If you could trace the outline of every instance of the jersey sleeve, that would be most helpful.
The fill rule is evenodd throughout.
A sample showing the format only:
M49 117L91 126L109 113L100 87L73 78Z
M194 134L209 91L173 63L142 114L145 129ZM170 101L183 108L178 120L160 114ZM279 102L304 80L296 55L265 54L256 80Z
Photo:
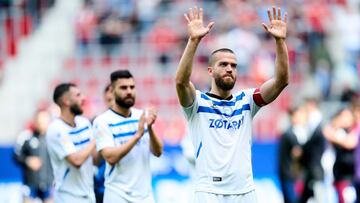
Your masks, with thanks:
M198 104L200 92L197 89L196 91L196 95L194 101L192 105L188 107L182 107L182 109L187 120L191 120L193 117L193 116L196 112L198 108Z
M99 151L107 147L114 147L115 145L113 138L113 136L111 131L109 128L108 124L100 120L96 119L94 122L93 127L94 130L93 130L96 141L96 147L97 151Z
M54 152L58 159L63 159L67 156L71 154L76 152L76 148L68 133L53 129L49 129L46 136L47 136L48 140L49 148Z

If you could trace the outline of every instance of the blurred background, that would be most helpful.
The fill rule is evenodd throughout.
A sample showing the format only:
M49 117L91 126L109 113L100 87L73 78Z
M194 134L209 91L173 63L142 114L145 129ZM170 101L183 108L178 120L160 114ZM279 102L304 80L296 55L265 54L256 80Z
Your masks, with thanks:
M187 41L186 24L183 15L189 7L196 5L204 9L205 22L215 21L215 26L203 40L196 54L192 79L198 89L208 91L210 85L207 73L208 56L215 48L228 47L234 50L238 58L238 75L236 89L257 87L274 74L275 42L262 28L261 23L268 22L266 10L272 6L275 1L267 0L60 0L0 0L0 166L0 203L13 203L22 202L22 175L21 168L14 158L14 145L22 131L33 128L33 115L40 109L46 109L53 118L59 111L51 100L54 87L61 82L74 82L86 96L85 115L90 119L106 110L103 94L111 72L118 69L130 69L136 79L137 98L136 107L154 106L160 111L155 127L165 146L163 157L152 159L153 187L157 202L189 202L192 197L192 148L186 140L186 123L176 97L174 77L177 65ZM276 5L288 12L288 26L287 43L289 52L291 72L290 84L276 101L260 110L255 119L253 141L253 168L259 202L284 202L278 170L280 153L279 144L282 136L293 123L288 112L311 100L315 101L322 115L322 123L327 123L339 107L353 103L359 95L360 59L360 0L282 0ZM335 190L332 186L332 164L336 158L336 152L330 145L330 154L324 162L323 168L325 175L322 181L326 190L326 202L337 202ZM299 174L294 182L296 194L300 196L304 186L304 175ZM356 192L349 190L349 203ZM305 122L310 122L309 112Z

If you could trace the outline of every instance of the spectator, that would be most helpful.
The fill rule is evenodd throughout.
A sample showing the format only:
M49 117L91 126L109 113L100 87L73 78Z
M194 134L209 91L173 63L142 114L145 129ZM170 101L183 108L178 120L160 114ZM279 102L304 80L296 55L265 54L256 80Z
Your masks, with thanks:
M17 139L15 147L15 157L17 161L21 164L23 171L23 182L26 189L24 196L24 203L35 203L36 199L40 199L45 203L49 203L53 202L52 197L52 188L53 178L51 165L49 155L47 151L47 145L45 139L45 135L47 127L50 121L50 114L45 110L38 110L33 119L33 124L32 128L27 130L23 131Z
M87 53L89 44L91 44L93 39L95 38L95 32L97 20L97 17L94 11L91 6L93 6L92 5L91 1L85 1L85 2L76 19L75 24L76 33L78 42L79 42L81 49L82 52Z
M301 161L303 169L304 181L304 190L301 196L300 202L306 203L312 196L316 202L325 202L325 191L323 182L324 178L324 170L321 163L322 156L325 150L325 139L322 133L322 115L318 107L318 103L316 99L310 98L305 103L305 107L308 115L307 128L307 140L302 146L302 152Z
M104 15L100 17L99 22L99 28L100 36L99 41L103 51L106 56L109 56L113 54L122 42L124 33L130 30L131 27L128 21L121 19L118 13L113 11L111 12L104 13Z
M356 145L355 156L355 185L357 200L356 202L359 203L360 201L360 144L358 143L357 147ZM352 111L354 116L355 122L353 129L353 131L357 136L359 140L360 138L360 98L357 98L357 99L353 101L352 107Z
M305 107L298 105L300 106L295 107L289 111L290 115L291 124L289 128L280 138L278 155L279 159L278 165L279 169L280 186L282 190L285 203L294 203L299 200L299 196L295 190L295 183L300 177L301 170L300 165L300 158L303 152L301 146L304 143L307 136L307 113Z
M352 186L354 177L354 150L358 143L358 137L355 133L350 131L354 124L354 119L352 113L349 108L343 108L335 114L335 115L327 125L323 128L323 132L325 137L329 142L333 144L335 149L336 157L333 170L334 176L334 183L338 196L339 203L344 203L349 201L344 194L345 189Z

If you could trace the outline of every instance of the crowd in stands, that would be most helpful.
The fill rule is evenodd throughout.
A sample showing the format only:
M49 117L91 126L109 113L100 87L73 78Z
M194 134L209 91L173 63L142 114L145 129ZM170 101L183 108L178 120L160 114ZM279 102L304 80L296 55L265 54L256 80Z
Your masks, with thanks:
M4 72L4 62L8 59L16 56L17 55L19 43L21 39L25 38L30 35L33 31L37 29L42 20L42 18L45 14L54 4L56 0L21 0L17 1L13 0L0 0L0 85L2 80Z
M186 23L182 15L194 2L184 0L172 1L160 0L156 1L90 0L85 0L81 9L75 21L78 49L76 57L71 59L67 65L76 63L80 66L94 67L100 69L106 67L115 68L128 67L137 70L145 79L154 80L155 84L165 76L169 75L172 80L181 53L181 49L186 42L186 35L185 30L177 28ZM292 76L288 90L284 92L278 107L274 105L282 113L295 101L309 95L316 96L322 101L337 101L348 91L358 92L359 88L360 18L360 5L358 1L335 0L325 0L311 1L284 1L281 6L289 15L288 20L289 26L287 40L289 50L291 71ZM215 26L210 35L206 37L204 45L200 47L199 53L196 57L194 80L196 86L200 89L208 89L208 82L206 78L207 54L216 48L223 47L228 47L234 50L238 57L238 86L243 87L259 85L273 74L274 66L272 62L275 54L271 38L262 30L261 22L267 22L266 9L272 2L268 1L222 0L204 0L197 1L198 7L204 7L206 19L215 22ZM268 132L268 127L258 130L260 138L262 133L273 134L278 134L279 130ZM99 85L98 92L104 87ZM99 84L104 79L98 78ZM269 119L261 118L270 123ZM278 117L283 114L275 113Z

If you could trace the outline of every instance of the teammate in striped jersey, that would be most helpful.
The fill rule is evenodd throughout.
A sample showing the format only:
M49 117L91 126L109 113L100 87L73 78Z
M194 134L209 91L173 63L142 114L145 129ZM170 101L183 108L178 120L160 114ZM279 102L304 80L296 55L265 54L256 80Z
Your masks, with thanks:
M273 11L268 10L270 25L263 24L264 29L275 38L276 44L275 76L257 88L243 90L233 93L232 90L236 82L237 70L237 60L233 51L226 48L216 50L211 54L208 67L208 73L211 78L211 89L206 93L196 90L190 80L193 59L198 45L203 37L208 34L215 22L212 22L204 27L203 20L203 9L191 8L185 16L188 23L188 31L189 39L179 64L176 75L176 86L178 98L188 121L190 133L194 147L195 165L195 202L244 202L248 203L257 201L253 179L251 157L252 127L252 119L261 107L275 100L288 83L289 71L288 53L285 41L287 28L286 23L286 16L282 21L280 8L273 7Z
M133 107L135 100L135 83L133 77L129 71L125 70L119 70L111 74L111 86L114 97L114 102L112 107L94 120L94 129L97 145L97 149L106 161L104 202L109 203L153 203L154 201L151 189L151 175L149 161L150 153L158 157L162 154L162 143L155 133L152 127L156 119L156 113L153 109L145 110L141 110Z
M55 103L59 105L61 112L60 117L52 121L47 130L46 139L55 179L55 192L54 197L55 203L67 203L71 202L78 203L95 203L95 198L93 188L93 162L91 154L96 153L95 148L95 139L93 139L92 127L90 122L87 118L80 116L83 111L82 107L83 97L79 90L74 84L68 83L64 83L56 86L53 97Z

